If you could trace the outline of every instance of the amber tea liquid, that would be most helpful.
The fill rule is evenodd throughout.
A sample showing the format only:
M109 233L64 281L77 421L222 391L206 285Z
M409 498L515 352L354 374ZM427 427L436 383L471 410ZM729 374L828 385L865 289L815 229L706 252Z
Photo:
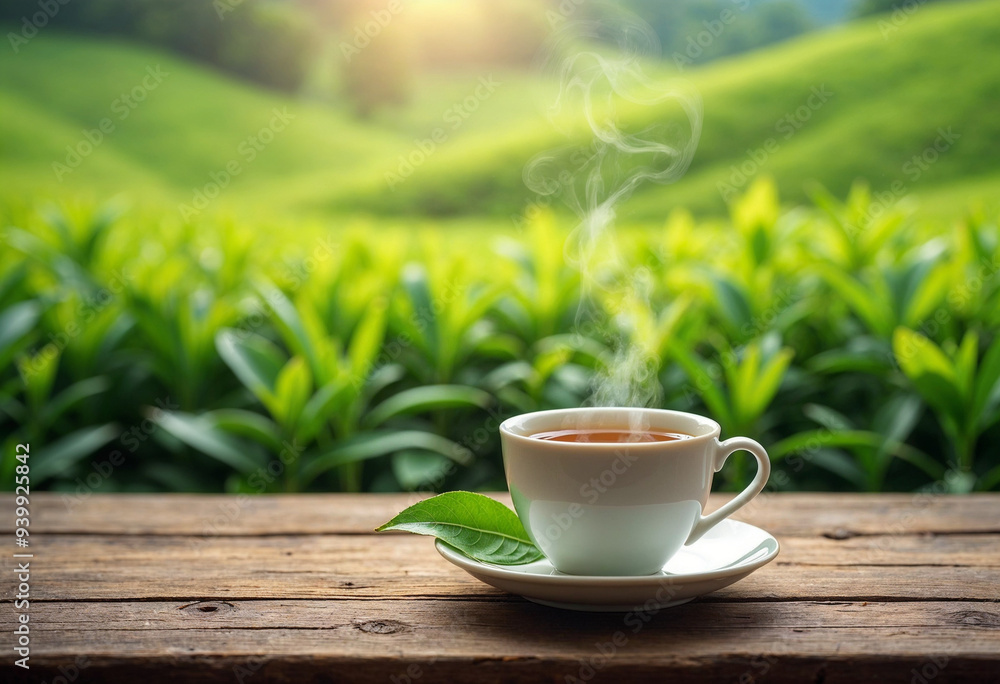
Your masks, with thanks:
M547 431L532 434L532 438L550 441L594 443L624 443L667 442L687 439L692 436L684 433L653 430L608 429L603 428L597 429L570 429Z

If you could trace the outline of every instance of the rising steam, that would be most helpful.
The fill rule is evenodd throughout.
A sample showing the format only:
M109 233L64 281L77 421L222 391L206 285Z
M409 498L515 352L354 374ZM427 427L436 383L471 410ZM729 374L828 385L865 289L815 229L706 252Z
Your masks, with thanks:
M602 295L612 305L617 336L608 342L614 353L603 373L596 378L590 403L597 406L649 406L659 403L660 387L656 373L660 361L649 351L632 342L633 314L638 306L649 310L649 274L630 272L609 236L615 222L615 206L646 181L665 185L684 175L694 155L701 132L702 107L699 95L679 82L657 84L644 73L643 64L659 58L659 41L650 27L635 17L608 22L572 22L555 33L544 53L542 68L558 77L560 90L548 111L549 120L571 141L567 146L535 156L524 168L524 182L534 192L559 199L578 215L580 222L566 243L566 261L580 270L584 295ZM627 131L622 121L641 122L639 130ZM577 330L583 326L583 309L577 316ZM583 113L587 128L579 126L579 113Z

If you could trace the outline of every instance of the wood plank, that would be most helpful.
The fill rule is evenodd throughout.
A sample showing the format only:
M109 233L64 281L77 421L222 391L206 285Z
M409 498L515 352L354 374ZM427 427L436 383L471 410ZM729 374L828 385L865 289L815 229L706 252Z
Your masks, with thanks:
M83 534L188 534L213 537L220 536L353 533L366 534L421 497L413 494L361 495L327 494L245 496L172 494L156 495L135 494L92 495L78 501L72 494L36 493L32 498L32 530L42 533ZM869 534L936 533L1000 533L1000 495L990 493L967 495L881 494L766 493L735 516L783 536L827 535L841 537ZM14 519L6 515L0 518L0 530L11 531ZM723 494L712 496L711 507L719 506L731 496ZM12 506L12 494L1 494L0 506ZM510 506L508 494L494 496Z
M194 604L171 602L40 604L34 609L35 640L31 673L34 678L53 677L61 666L86 665L77 681L144 682L273 681L410 681L614 681L857 682L858 678L910 682L914 671L937 681L991 682L1000 679L1000 605L956 602L823 604L810 602L721 604L695 603L649 614L584 614L555 610L526 602L486 603L471 601L346 601L240 601ZM11 662L0 662L0 678L12 673ZM8 612L0 613L4 631L11 626Z
M214 539L168 536L33 535L34 566L45 580L33 587L34 600L120 600L178 598L391 598L474 596L484 599L503 597L502 593L478 582L437 555L429 538L410 535L320 535L273 537L222 537ZM786 539L778 559L739 583L712 595L711 600L891 600L944 599L992 601L1000 599L1000 563L997 559L997 538L986 535L905 536L893 537L860 537L839 541L819 537ZM5 573L14 570L14 558L2 559Z
M861 536L842 539L832 539L825 537L790 537L778 539L782 549L775 563L788 564L859 566L863 565L926 566L981 566L1000 567L1000 540L997 535L981 534L954 535L912 534L886 534Z
M1000 682L1000 495L914 498L910 495L768 495L742 516L776 533L783 546L780 558L738 584L655 616L578 614L543 608L483 585L439 557L426 537L371 535L370 529L416 499L405 495L368 496L328 495L237 498L221 496L94 496L76 504L45 494L32 497L32 591L33 667L27 678L17 669L18 681L53 681L86 657L78 682L341 681L625 681L853 682L859 679ZM595 649L620 632L627 642L609 659ZM12 630L14 610L0 610L0 630ZM0 682L15 678L12 662L0 660ZM6 557L0 564L8 576L14 560Z

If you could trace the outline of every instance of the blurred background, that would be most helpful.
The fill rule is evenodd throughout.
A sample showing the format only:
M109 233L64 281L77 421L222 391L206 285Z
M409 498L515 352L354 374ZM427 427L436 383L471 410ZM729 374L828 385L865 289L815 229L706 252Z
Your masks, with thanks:
M16 443L30 442L32 485L64 492L67 507L98 491L427 491L505 488L496 426L515 412L590 403L604 379L642 374L643 403L705 413L722 422L725 435L746 434L768 445L775 467L770 487L783 490L968 491L1000 488L1000 230L1000 51L1000 5L992 0L622 0L616 3L560 0L9 0L0 9L0 434L2 487L13 489ZM555 67L583 54L629 63L656 89L680 88L702 111L695 126L672 101L645 106L626 100L612 109L615 129L666 144L681 138L696 146L687 171L672 184L637 184L582 253L573 196L617 183L639 163L607 158L577 100L557 99L569 76ZM548 187L524 182L527 163L555 150ZM722 474L722 488L739 489L753 473L736 457ZM596 108L596 121L612 121L612 110Z

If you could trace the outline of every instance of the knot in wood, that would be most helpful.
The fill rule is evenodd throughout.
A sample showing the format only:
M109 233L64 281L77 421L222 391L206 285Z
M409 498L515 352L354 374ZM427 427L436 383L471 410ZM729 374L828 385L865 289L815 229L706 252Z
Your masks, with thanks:
M824 532L822 536L834 540L842 540L849 539L857 535L850 530L843 528L837 528L832 531Z
M178 607L183 611L195 615L208 615L232 612L236 608L233 604L222 601L202 601Z
M389 634L398 633L404 631L407 626L403 623L398 621L381 619L377 620L360 620L354 621L353 626L363 632L379 634Z
M1000 628L1000 616L995 614L982 611L972 610L962 610L952 613L951 618L953 622L963 625L972 625L993 628Z

